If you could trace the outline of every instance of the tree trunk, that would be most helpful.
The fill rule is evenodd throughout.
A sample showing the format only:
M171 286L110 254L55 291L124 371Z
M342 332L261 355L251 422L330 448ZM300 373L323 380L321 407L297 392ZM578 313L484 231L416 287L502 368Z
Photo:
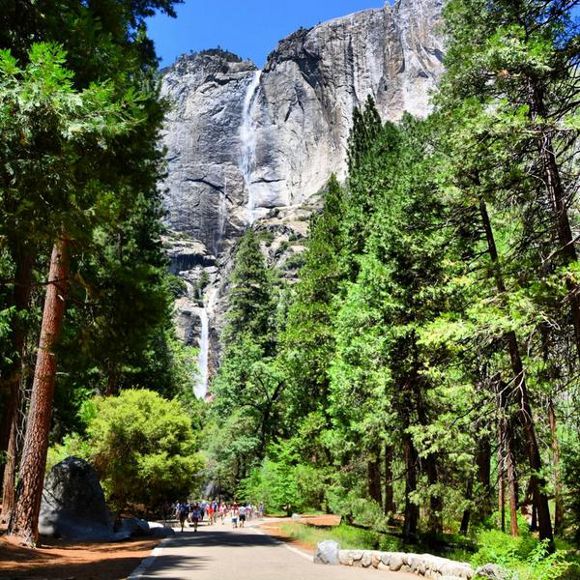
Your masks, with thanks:
M463 535L467 535L469 527L471 516L471 508L469 507L464 510L460 527L460 533ZM473 498L473 479L470 475L467 482L465 497L467 501L471 502Z
M562 184L561 178L551 134L548 129L541 127L538 139L538 148L542 165L543 177L549 199L552 205L561 255L566 265L575 263L578 259L566 204L566 193ZM566 282L575 336L575 342L578 356L580 357L580 286L568 277ZM531 88L531 112L532 120L536 121L546 117L546 111L544 93L541 87L536 85Z
M519 528L517 519L518 507L518 491L516 468L513 447L513 430L510 424L510 420L505 419L505 431L506 443L505 448L509 499L510 515L510 534L516 538L519 534Z
M378 444L372 446L367 463L367 481L369 497L376 502L380 506L382 506L381 472L380 465L380 446Z
M9 447L9 442L19 406L19 394L22 371L23 353L27 335L28 326L23 316L30 308L30 300L32 289L32 282L34 259L32 252L21 244L17 244L12 251L16 265L13 295L13 303L16 311L13 317L10 340L12 361L5 372L5 379L0 381L0 389L4 403L4 409L0 426L0 451L8 451L8 463L11 457ZM3 478L4 467L0 465L0 479Z
M442 516L443 502L436 488L438 482L437 459L437 454L430 454L422 460L425 470L430 488L430 496L429 500L430 504L428 523L429 532L433 534L439 534L443 531Z
M516 537L520 534L517 520L518 500L518 486L517 482L513 427L510 412L508 396L508 387L503 381L499 380L497 384L497 391L498 407L500 411L499 425L500 441L500 448L503 454L502 460L507 478L508 487L507 485L510 513L510 532L512 536Z
M542 463L536 436L533 416L526 385L525 375L518 342L515 332L511 331L505 334L513 375L510 392L518 406L518 415L526 436L526 450L532 474L535 501L538 511L539 533L541 540L548 539L551 551L555 548L549 509L548 498L544 490L545 482L541 475ZM485 202L480 200L480 212L486 235L490 257L493 264L497 290L500 295L505 296L506 290L502 275L495 241Z
M491 475L491 447L489 437L484 436L479 439L476 457L477 469L477 478L482 490L480 514L481 519L487 518L492 512L492 498Z
M54 351L63 322L68 285L68 241L60 238L53 246L41 328L40 338L29 413L20 468L20 480L17 491L18 495L14 516L10 524L10 533L18 537L28 545L35 546L38 540L38 521L45 471L56 374L56 357Z
M392 514L395 512L394 498L392 465L393 461L393 448L391 445L385 444L384 459L385 470L384 489L384 511L385 515Z
M556 418L553 401L551 398L548 404L548 416L550 427L552 442L553 464L553 470L555 497L555 505L554 528L555 534L561 531L564 515L564 509L562 497L563 493L560 469L560 448L557 433Z
M417 468L418 456L410 435L404 432L403 439L403 446L406 476L405 479L405 507L403 531L403 536L408 539L416 534L419 516L418 506L412 502L410 496L416 490L417 484Z
M11 520L15 504L15 489L16 467L18 459L18 439L19 419L17 410L13 418L8 448L3 481L2 506L2 510L0 518L3 523L7 523ZM19 409L22 398L22 389L18 389L17 406Z
M503 533L506 528L505 523L505 482L504 451L503 436L500 436L500 443L498 447L498 511L500 515L500 528Z

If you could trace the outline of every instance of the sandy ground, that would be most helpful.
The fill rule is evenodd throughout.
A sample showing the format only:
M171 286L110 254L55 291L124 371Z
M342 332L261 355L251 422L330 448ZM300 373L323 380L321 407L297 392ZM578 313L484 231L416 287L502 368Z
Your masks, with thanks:
M125 578L131 573L159 542L158 540L135 540L116 543L74 543L43 539L41 548L33 549L24 548L4 537L0 537L0 578L28 578L102 580L108 579L112 580Z

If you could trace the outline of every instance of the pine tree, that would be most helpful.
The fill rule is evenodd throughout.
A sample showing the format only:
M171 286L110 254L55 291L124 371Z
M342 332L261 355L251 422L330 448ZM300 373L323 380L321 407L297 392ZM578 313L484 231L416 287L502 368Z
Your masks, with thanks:
M300 279L294 290L281 341L283 363L287 371L289 384L286 395L288 403L287 415L290 421L299 420L311 412L324 410L328 402L328 368L334 352L334 320L336 312L335 298L345 277L341 264L341 256L344 251L342 233L344 193L335 176L332 176L324 193L322 211L311 218L304 264L300 270Z
M275 291L273 277L261 251L258 237L252 229L248 229L241 239L235 255L235 266L229 280L228 308L226 314L226 324L222 336L222 356L219 370L212 384L212 390L215 394L214 410L224 433L230 432L230 425L238 425L220 453L229 461L233 459L236 471L234 485L248 475L250 468L264 457L269 442L278 429L279 404L284 384L274 362L277 339Z

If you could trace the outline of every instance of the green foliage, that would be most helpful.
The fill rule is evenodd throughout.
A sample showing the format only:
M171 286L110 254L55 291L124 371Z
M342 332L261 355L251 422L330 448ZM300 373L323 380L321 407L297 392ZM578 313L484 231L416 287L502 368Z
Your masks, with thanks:
M507 457L504 425L509 424L516 477L515 501L527 505L535 482L567 512L563 522L556 518L561 534L578 530L578 360L572 308L579 280L574 238L563 239L564 216L572 233L577 229L578 134L575 122L578 44L565 1L449 0L444 11L448 37L446 66L434 113L424 121L405 116L398 124L382 123L371 98L354 116L348 151L349 175L343 187L333 177L324 193L322 210L312 217L298 282L276 296L269 291L263 261L251 236L240 244L240 258L246 265L232 279L232 313L216 388L215 408L232 415L222 425L220 445L229 451L221 473L230 482L243 481L243 494L280 510L283 506L328 509L377 531L400 521L406 542L422 536L441 548L440 542L458 544L463 556L470 543L442 533L471 530L487 519L498 496L499 459ZM547 554L553 546L526 532L514 540L492 529L480 532L475 563L497 562L518 571L522 578L550 578L567 573L564 553ZM267 419L267 438L258 436ZM276 298L280 315L273 324ZM522 408L524 386L529 407ZM261 309L267 302L271 321ZM556 464L560 444L563 462ZM521 519L520 531L530 525Z
M567 523L574 530L576 541L580 541L580 436L578 431L573 428L566 432L563 438L563 445L562 449L563 455L564 479L569 491L569 494L566 499L566 504L568 516Z
M177 401L167 401L154 392L145 390L126 390L117 397L108 398L98 397L87 403L83 413L87 421L85 437L69 437L52 451L51 461L55 462L68 454L80 455L90 461L98 471L108 499L116 509L123 509L129 505L144 506L145 510L151 511L166 502L188 497L195 487L204 462L196 451L197 443L190 421L182 405Z
M170 397L182 389L171 329L170 286L166 272L166 259L160 244L162 208L157 183L163 172L163 151L156 145L165 109L158 96L157 60L145 30L145 18L160 10L174 16L174 0L110 1L86 4L75 0L24 2L5 1L2 5L0 36L0 124L2 128L0 187L0 251L7 251L16 268L30 258L35 278L42 283L52 239L64 231L73 241L71 296L59 359L61 372L57 386L54 440L82 427L75 415L83 400L95 392L112 393L124 388L154 384ZM0 376L16 362L12 345L0 341ZM20 312L10 320L12 332L20 324L30 332L36 317ZM19 285L0 296L0 312L10 312ZM32 298L43 288L39 285Z
M401 550L402 546L401 540L392 535L382 534L376 532L355 527L342 523L338 526L329 528L323 527L317 527L298 523L296 524L284 524L281 529L291 537L308 544L314 549L320 541L331 540L336 541L341 547L341 549L355 549L392 551L396 552Z
M214 477L218 478L228 493L235 495L237 485L263 457L267 446L277 431L279 407L283 384L281 373L273 358L277 339L277 315L275 303L275 281L273 272L268 268L261 251L258 237L250 228L241 239L236 255L235 266L229 280L230 290L225 328L222 336L223 358L219 371L212 384L212 390L216 396L213 408L217 425L221 425L222 447L216 450L213 456L216 462ZM225 466L229 466L229 474L224 473Z
M508 570L512 578L524 580L553 580L565 578L572 565L570 562L566 562L566 554L562 549L550 554L548 542L540 542L527 533L515 538L498 530L482 530L477 535L478 550L471 559L472 566L476 567L490 563L497 564Z

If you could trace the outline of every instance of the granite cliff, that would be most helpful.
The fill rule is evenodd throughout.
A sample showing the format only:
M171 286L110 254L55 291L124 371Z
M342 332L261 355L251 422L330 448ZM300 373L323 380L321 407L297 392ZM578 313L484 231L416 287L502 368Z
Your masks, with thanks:
M183 56L164 73L162 91L172 106L165 123L164 143L167 148L168 176L164 185L169 227L176 233L167 241L173 270L186 280L187 291L177 304L177 321L183 339L192 344L201 343L203 373L198 394L203 395L208 372L215 368L230 252L240 234L249 226L271 232L264 249L270 259L291 270L307 229L308 216L317 204L317 194L334 171L341 180L345 176L347 142L354 107L362 105L371 94L383 119L396 120L406 111L423 117L429 110L429 94L442 70L442 42L437 30L443 0L400 0L393 6L368 10L326 22L308 30L302 29L282 40L268 58L264 70L225 51L213 50Z

